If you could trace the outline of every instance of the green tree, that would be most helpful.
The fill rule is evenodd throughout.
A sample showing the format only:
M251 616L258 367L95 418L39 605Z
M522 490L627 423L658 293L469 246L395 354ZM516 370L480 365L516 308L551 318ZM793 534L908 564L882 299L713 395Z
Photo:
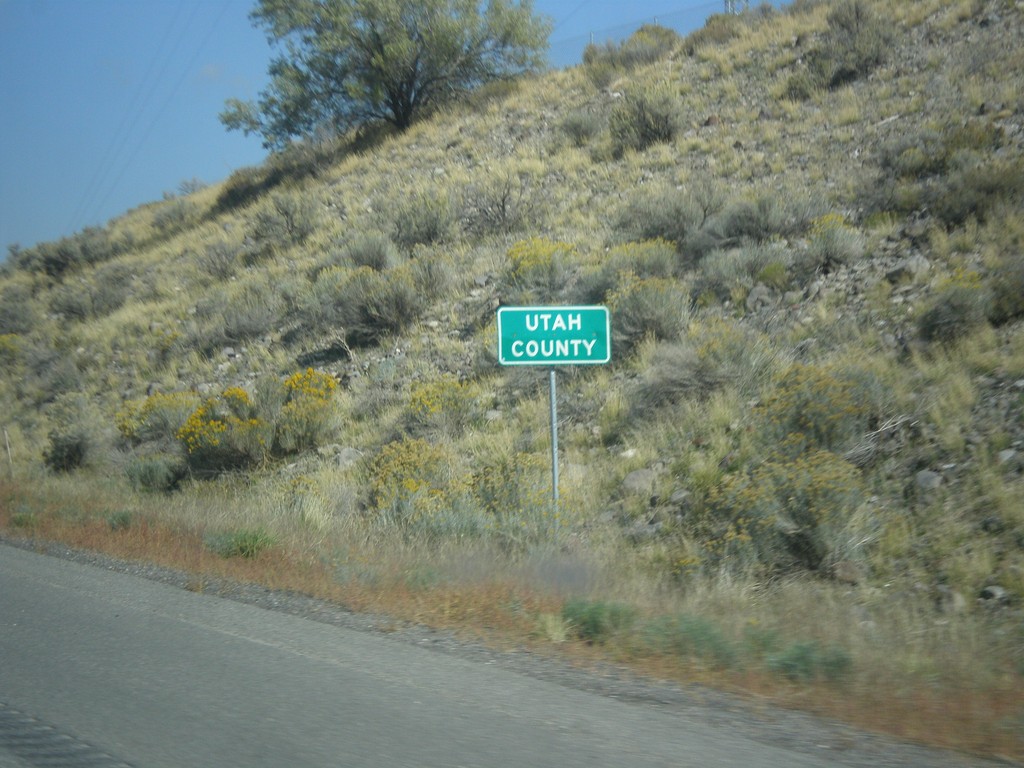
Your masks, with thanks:
M293 138L312 135L322 129L341 131L373 120L383 120L401 130L409 126L417 113L448 98L492 80L513 77L541 67L551 23L532 12L532 0L489 0L483 8L478 0L259 0L250 17L255 25L265 28L270 44L282 52L269 64L270 84L254 103L230 99L220 117L228 129L263 135L266 148L280 148Z

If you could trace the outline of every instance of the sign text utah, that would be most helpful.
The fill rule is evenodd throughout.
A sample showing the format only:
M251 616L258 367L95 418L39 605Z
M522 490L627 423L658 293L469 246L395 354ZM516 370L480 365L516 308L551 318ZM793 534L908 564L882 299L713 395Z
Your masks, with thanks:
M499 364L504 365L536 365L543 366L593 364L602 364L610 362L610 322L608 308L601 306L536 306L532 307L501 307L497 313Z

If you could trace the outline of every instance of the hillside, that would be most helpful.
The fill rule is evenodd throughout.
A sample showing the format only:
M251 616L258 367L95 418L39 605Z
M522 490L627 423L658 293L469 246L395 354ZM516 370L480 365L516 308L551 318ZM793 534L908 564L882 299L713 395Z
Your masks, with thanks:
M0 475L0 528L9 535L46 538L315 594L417 621L498 633L542 647L610 656L666 676L751 690L890 732L988 754L1023 757L1024 608L1024 4L1018 0L923 0L907 3L804 1L785 9L715 17L687 38L647 27L623 44L592 47L583 66L481 91L396 133L383 130L292 148L221 183L137 208L97 229L14 253L0 276L0 395L8 465ZM547 371L497 366L495 309L518 304L604 304L612 311L612 364L559 371L560 508L551 510Z

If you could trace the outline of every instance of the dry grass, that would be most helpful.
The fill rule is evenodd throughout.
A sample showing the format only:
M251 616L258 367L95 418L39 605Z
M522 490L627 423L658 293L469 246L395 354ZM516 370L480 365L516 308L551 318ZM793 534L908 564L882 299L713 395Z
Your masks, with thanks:
M977 753L1019 759L1024 756L1019 727L1024 713L1018 694L1019 672L1006 665L1014 655L1012 635L994 646L990 618L963 613L937 619L926 599L906 592L796 580L766 584L740 578L695 581L683 591L666 591L611 539L595 536L585 543L512 556L483 542L431 543L365 528L357 517L332 515L318 528L298 518L284 519L262 490L239 487L190 498L125 497L123 490L65 477L41 485L19 474L0 483L0 529L10 536L53 541L130 560L151 562L190 573L189 588L201 591L210 580L225 579L307 594L359 610L465 633L497 647L529 647L543 653L557 653L579 661L614 660L657 678L709 684L786 707L795 707L910 740ZM649 649L626 636L603 645L579 642L559 615L567 598L580 597L620 601L637 607L642 617L693 616L709 623L739 655L724 667ZM774 638L776 652L797 641L845 647L853 660L852 671L837 682L806 680L794 683L769 671L749 644L751 637ZM222 557L208 547L209 532L266 525L277 543L254 557Z

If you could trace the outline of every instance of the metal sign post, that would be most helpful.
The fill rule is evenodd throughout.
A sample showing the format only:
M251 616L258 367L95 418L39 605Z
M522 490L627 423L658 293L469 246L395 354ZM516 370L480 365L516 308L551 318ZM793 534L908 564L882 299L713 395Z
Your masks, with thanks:
M549 380L552 460L552 494L553 512L557 516L559 505L559 484L556 370L557 365L591 365L608 363L611 358L610 333L610 316L607 308L602 306L538 306L534 307L501 307L497 312L498 348L499 364L511 366L549 366Z

